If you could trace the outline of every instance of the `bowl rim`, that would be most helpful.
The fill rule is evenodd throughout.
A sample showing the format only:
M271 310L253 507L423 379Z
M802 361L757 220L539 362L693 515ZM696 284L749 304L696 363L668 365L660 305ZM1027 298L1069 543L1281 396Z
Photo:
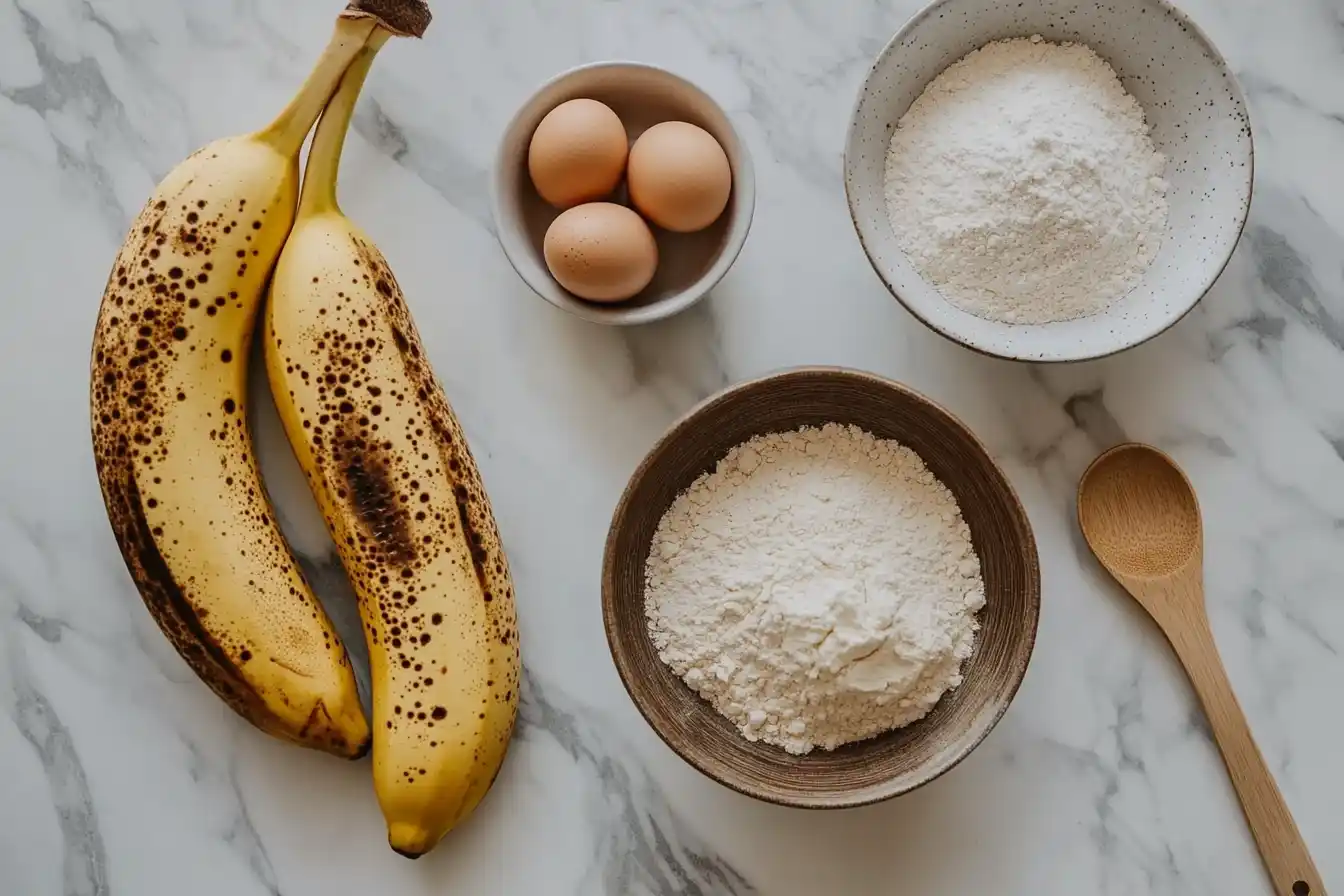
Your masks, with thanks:
M1042 587L1039 550L1030 518L1012 482L981 440L968 425L946 407L913 388L885 376L851 367L828 365L806 365L779 369L732 384L701 400L672 423L647 452L631 474L611 516L604 547L601 576L601 603L608 648L622 685L647 724L675 754L706 777L741 794L764 802L796 808L823 810L854 808L878 803L912 792L942 777L972 754L998 725L1017 696L1032 660L1040 622ZM1025 662L1008 683L1006 694L981 730L960 749L948 755L932 772L906 785L858 797L821 802L782 796L755 788L735 779L722 777L702 764L692 752L673 742L657 724L632 686L635 676L618 645L620 638L615 622L615 545L638 484L647 476L657 456L709 408L745 390L788 379L817 376L849 379L900 393L931 410L960 431L983 456L1001 482L1017 529L1021 532L1027 577L1026 602L1031 619L1020 635L1025 641Z
M1248 123L1247 170L1244 188L1245 196L1236 230L1237 234L1220 263L1209 268L1210 274L1196 290L1191 290L1192 298L1186 306L1159 327L1133 340L1092 351L1076 351L1045 357L1033 357L1011 347L996 349L973 342L953 329L934 323L900 293L879 265L859 223L851 181L859 111L878 67L917 26L941 7L957 0L931 0L910 17L880 50L869 67L852 103L843 156L843 179L849 216L863 251L871 267L891 295L919 322L944 338L984 356L1013 361L1042 364L1063 364L1107 358L1140 346L1162 335L1186 318L1216 284L1228 267L1245 232L1255 191L1255 128L1243 87L1231 65L1206 32L1183 10L1168 0L1135 0L1160 7L1186 29L1204 48L1229 80L1233 99Z
M518 106L500 133L493 156L490 183L490 201L495 237L511 267L533 293L551 305L590 322L610 326L637 326L669 318L695 305L719 284L736 262L745 246L753 222L756 198L754 165L750 150L733 118L713 96L686 76L654 63L620 59L587 62L562 70L536 86ZM501 221L514 217L505 213L502 185L506 166L506 149L512 136L519 128L525 112L539 94L583 74L604 69L640 70L673 80L686 89L698 95L721 115L736 146L738 158L736 164L729 160L733 177L730 207L735 205L738 218L726 233L724 243L714 261L701 277L680 291L650 304L623 308L620 303L600 305L566 295L565 301L558 301L538 288L521 269L515 253L527 250L520 240L507 239Z

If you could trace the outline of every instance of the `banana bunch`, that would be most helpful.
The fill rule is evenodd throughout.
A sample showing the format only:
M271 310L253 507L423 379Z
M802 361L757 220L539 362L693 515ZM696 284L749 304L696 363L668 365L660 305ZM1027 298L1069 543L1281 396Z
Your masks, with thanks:
M276 120L256 133L214 141L168 173L134 222L109 277L96 325L91 366L91 411L95 462L109 518L125 562L152 616L190 666L235 711L272 736L353 759L373 748L376 787L394 849L413 858L427 851L481 800L500 768L516 715L520 669L511 580L490 509L464 436L430 368L398 286L376 246L341 214L335 200L336 175L350 116L374 55L392 34L420 36L430 20L423 0L352 0L309 78ZM348 654L285 544L260 475L247 419L247 359L268 283L273 282L264 333L266 361L285 428L359 596L372 661L373 733L360 705ZM298 156L320 115L300 195Z

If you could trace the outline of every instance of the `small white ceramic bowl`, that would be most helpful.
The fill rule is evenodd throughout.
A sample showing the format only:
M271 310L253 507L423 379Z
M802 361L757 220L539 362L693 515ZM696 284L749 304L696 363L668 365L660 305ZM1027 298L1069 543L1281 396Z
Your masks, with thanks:
M1241 89L1219 52L1191 20L1164 0L1111 0L1103 5L1066 0L938 0L913 17L880 53L863 85L852 116L845 151L845 185L852 218L866 254L886 286L913 315L942 335L985 354L1018 360L1065 361L1102 357L1137 345L1163 332L1193 308L1222 272L1244 228L1251 198L1253 159L1251 128ZM1037 325L1012 325L976 317L954 306L916 272L897 243L889 222L884 190L885 159L893 126L928 84L949 65L992 40L1035 35L1051 41L1086 43L1115 69L1124 87L1143 106L1157 149L1167 156L1169 220L1159 253L1138 286L1097 315L1063 322Z
M725 112L706 92L678 75L652 65L627 62L601 62L565 71L542 86L521 108L505 130L497 153L493 182L493 210L498 239L513 268L538 295L557 306L595 323L618 325L642 324L669 317L694 305L720 281L738 257L748 235L755 204L754 172L748 151ZM650 126L669 119L687 121L708 130L726 151L734 181L727 209L712 226L696 233L676 234L652 226L659 249L659 266L650 285L629 301L608 304L585 301L564 290L548 272L542 247L546 230L560 212L542 200L531 183L527 163L528 146L535 129L545 115L562 102L577 98L591 98L609 105L622 120L631 143ZM623 200L623 185L614 200Z

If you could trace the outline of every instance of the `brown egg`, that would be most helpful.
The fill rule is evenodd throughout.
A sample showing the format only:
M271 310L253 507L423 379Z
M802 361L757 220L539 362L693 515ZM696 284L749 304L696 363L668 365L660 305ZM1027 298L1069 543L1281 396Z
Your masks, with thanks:
M628 299L643 290L652 279L658 262L658 250L652 233L642 218L629 208L611 203L588 203L565 211L552 222L544 238L544 254L548 268L561 286L578 297L597 302L614 302Z
M592 99L574 99L556 106L544 117L534 132L529 145L528 166L533 185L544 200L558 208L568 208L609 195L617 186L624 172L628 153L628 138L622 122L608 106Z
M729 198L732 182L731 168L725 152L715 138L702 128L686 122L668 121L652 126L638 138L629 153L627 184L631 201L642 214L659 226L674 232L694 232L709 226L723 213Z

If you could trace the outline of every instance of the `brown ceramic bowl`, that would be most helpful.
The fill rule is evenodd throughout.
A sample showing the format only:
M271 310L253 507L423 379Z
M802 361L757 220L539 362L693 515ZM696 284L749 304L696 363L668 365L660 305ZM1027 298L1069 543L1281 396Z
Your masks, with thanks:
M1021 683L1033 649L1039 612L1040 581L1037 551L1029 522L1011 485L976 437L952 414L906 387L873 375L832 368L803 368L775 374L730 388L700 405L670 429L635 471L615 511L606 545L602 583L603 612L609 645L622 682L644 717L673 750L704 774L744 794L776 803L807 808L839 808L868 804L908 792L938 777L968 755L1002 717ZM910 726L834 750L794 756L775 746L750 742L661 662L649 635L644 612L644 566L657 524L675 497L737 444L757 435L829 422L854 424L882 438L896 439L915 451L957 498L981 562L987 598L975 651L963 668L964 682L942 698L931 714Z

